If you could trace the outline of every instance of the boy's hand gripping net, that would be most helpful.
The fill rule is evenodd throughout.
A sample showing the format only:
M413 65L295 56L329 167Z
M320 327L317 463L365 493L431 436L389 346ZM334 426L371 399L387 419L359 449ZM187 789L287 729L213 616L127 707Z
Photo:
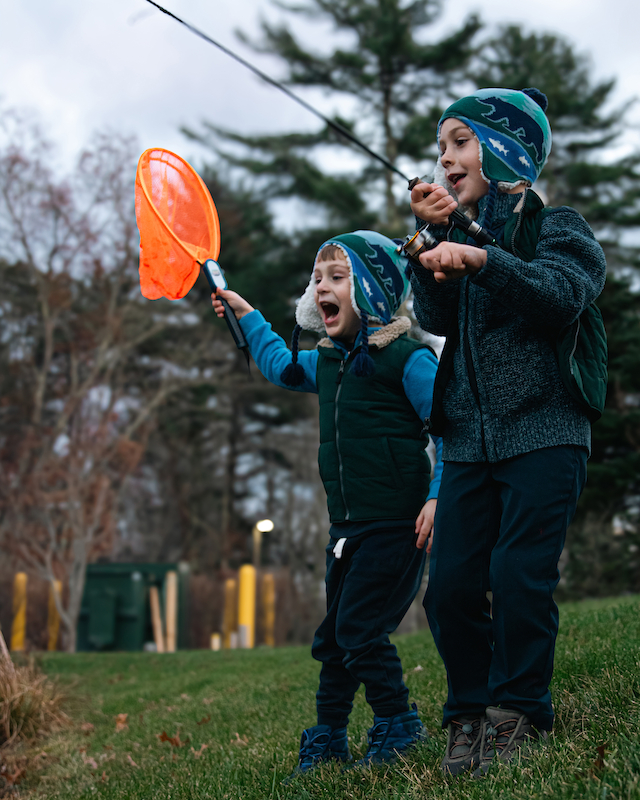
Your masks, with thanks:
M202 267L212 290L226 287L225 276L216 261L220 251L220 226L217 212L209 191L200 177L185 160L170 151L160 148L151 148L142 153L138 163L135 186L135 203L136 217L140 233L140 285L142 294L149 299L164 297L173 300L183 298L193 286ZM244 351L248 361L247 343L233 312L224 299L225 318L238 347Z

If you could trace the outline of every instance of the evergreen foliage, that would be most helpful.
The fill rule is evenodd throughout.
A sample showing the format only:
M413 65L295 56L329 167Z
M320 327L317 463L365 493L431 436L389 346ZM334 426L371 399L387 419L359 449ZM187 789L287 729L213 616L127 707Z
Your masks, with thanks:
M442 4L436 0L417 0L407 3L397 0L310 0L306 5L278 5L291 13L330 25L332 33L325 38L329 52L314 52L303 47L286 24L262 23L262 41L253 45L257 51L278 56L285 66L284 85L314 87L346 96L355 102L354 120L339 119L340 124L357 133L372 149L378 148L394 166L404 156L415 162L426 158L432 150L433 137L423 132L432 131L440 110L473 53L473 41L481 22L472 15L458 29L438 41L424 43L426 29L438 20ZM313 201L328 211L330 224L344 230L371 226L369 207L381 181L385 208L377 222L377 228L395 235L405 233L405 203L398 204L394 194L394 175L376 162L368 160L363 170L344 179L326 176L313 165L310 154L315 147L337 144L360 150L328 128L310 135L248 137L208 126L208 131L260 153L260 159L235 160L256 175L272 175L280 194ZM206 139L206 135L189 132L194 138ZM347 37L350 41L348 48L340 45Z

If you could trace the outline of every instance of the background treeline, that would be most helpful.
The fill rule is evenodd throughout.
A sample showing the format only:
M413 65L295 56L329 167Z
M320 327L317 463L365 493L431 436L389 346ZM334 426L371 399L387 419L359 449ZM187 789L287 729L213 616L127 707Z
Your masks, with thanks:
M321 612L327 517L315 462L317 445L316 398L278 390L245 368L223 324L212 316L204 279L180 302L143 300L137 284L137 231L133 213L132 180L140 147L123 137L97 136L66 179L49 170L51 144L19 112L3 109L0 124L0 515L3 585L16 567L25 567L45 580L63 578L66 588L60 604L68 648L72 649L86 563L93 560L188 561L194 574L222 577L250 557L250 531L257 518L272 517L276 527L265 543L264 562L288 575L289 638L308 640ZM472 16L439 41L432 36L441 8L435 0L313 0L285 11L282 25L263 24L255 49L279 57L283 82L299 91L318 87L351 112L338 120L409 175L429 173L434 164L434 129L441 110L459 94L482 86L537 87L547 93L555 146L537 187L551 205L573 205L587 218L607 253L609 277L601 299L610 345L610 382L606 413L595 426L588 484L565 549L561 590L566 598L640 591L640 302L637 283L640 254L640 155L624 148L626 108L612 105L613 81L595 81L588 60L559 36L509 27L489 28ZM209 148L210 155L197 165L215 200L222 228L222 262L233 286L256 305L287 340L293 325L294 300L304 290L317 246L335 232L371 227L401 237L413 226L403 182L328 128L275 135L240 133L211 121L185 128L185 156L193 139ZM318 51L297 39L287 21L299 15L311 18L323 34ZM8 593L4 592L2 623L6 626Z

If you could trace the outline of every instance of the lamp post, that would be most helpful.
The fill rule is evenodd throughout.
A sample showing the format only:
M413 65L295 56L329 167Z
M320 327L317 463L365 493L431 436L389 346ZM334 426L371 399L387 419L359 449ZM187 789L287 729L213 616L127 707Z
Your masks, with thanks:
M260 566L261 558L262 534L273 530L274 524L272 520L268 519L264 519L257 522L254 526L252 531L253 543L253 565L257 570Z

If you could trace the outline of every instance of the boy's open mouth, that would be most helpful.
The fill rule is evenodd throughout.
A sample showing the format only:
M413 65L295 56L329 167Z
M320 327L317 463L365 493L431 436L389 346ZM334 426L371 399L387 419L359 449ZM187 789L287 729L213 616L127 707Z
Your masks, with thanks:
M456 174L452 174L448 176L448 180L451 186L455 188L458 183L465 177L466 177L466 173L460 173Z
M327 302L322 302L320 305L323 313L324 321L325 325L334 322L337 318L339 314L339 307L333 303Z

